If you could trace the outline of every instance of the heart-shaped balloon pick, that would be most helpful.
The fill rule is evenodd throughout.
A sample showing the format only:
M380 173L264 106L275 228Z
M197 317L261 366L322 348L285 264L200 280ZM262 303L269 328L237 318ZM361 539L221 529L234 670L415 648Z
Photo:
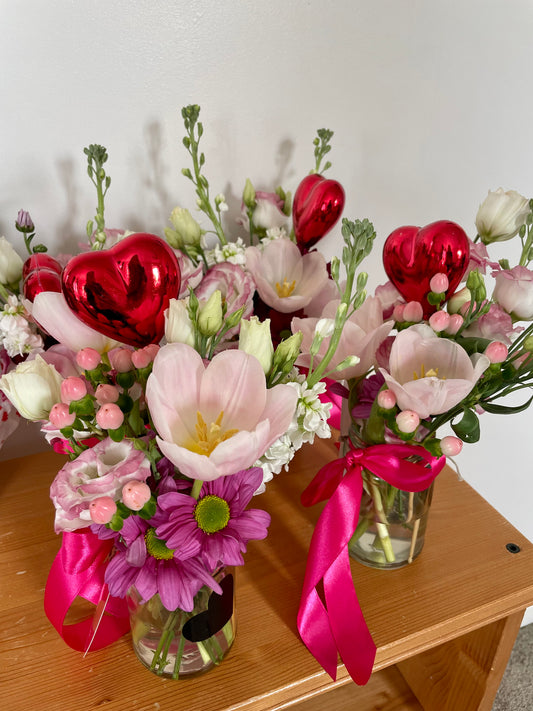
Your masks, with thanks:
M450 221L441 220L421 228L414 226L404 226L393 231L386 240L383 251L383 261L385 270L390 280L407 302L416 301L422 303L425 318L436 310L436 306L429 304L426 297L430 290L429 282L436 273L444 273L448 276L449 286L446 295L451 296L455 291L468 266L470 254L470 244L467 235L459 225Z
M326 179L318 174L310 174L301 181L295 193L293 203L293 226L298 246L302 250L307 250L315 244L333 227L340 217L344 208L345 194L341 184L334 180Z
M45 253L34 253L24 263L22 271L23 287L22 286L24 297L33 303L36 295L44 291L61 292L61 279L62 267L59 262Z
M62 289L68 305L81 321L95 330L121 342L136 346L142 346L160 341L164 333L164 312L171 298L177 298L180 286L180 272L176 256L168 244L154 234L138 233L124 238L108 250L87 252L76 256L69 261L62 274Z

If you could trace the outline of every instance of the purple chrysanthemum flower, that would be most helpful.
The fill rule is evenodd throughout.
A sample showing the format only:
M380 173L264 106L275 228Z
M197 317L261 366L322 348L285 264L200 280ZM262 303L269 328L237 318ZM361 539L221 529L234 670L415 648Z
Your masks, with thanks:
M124 522L119 539L115 541L117 551L106 569L105 580L109 587L110 595L123 598L133 585L145 601L159 593L163 605L169 610L179 609L192 612L194 605L194 597L203 585L207 585L217 593L221 594L221 589L207 569L203 561L196 558L181 559L156 536L155 526L166 517L158 512L154 518L147 521L138 516L130 516Z
M158 505L167 520L156 527L156 534L158 538L165 540L168 547L176 550L176 555L183 559L201 556L210 568L214 569L219 565L242 565L244 561L242 555L249 540L265 539L270 521L270 515L263 510L245 508L262 482L263 474L261 468L253 468L204 483L197 500L188 495L171 492L158 497Z

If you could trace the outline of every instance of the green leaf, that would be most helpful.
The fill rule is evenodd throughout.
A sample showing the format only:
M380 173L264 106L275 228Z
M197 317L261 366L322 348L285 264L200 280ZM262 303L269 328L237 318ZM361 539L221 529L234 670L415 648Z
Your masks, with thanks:
M152 518L155 514L157 506L156 500L153 494L149 501L138 511L138 515L142 518L146 520Z
M128 395L122 392L117 399L117 406L121 409L123 413L127 413L131 411L134 406L134 402L132 398Z
M480 429L478 417L474 411L467 408L465 408L463 412L463 417L457 424L451 423L451 426L455 434L463 441L467 443L474 443L480 440Z
M122 529L123 525L123 520L118 511L119 510L116 511L114 515L109 524L107 525L114 531L119 531Z
M117 373L116 380L118 384L121 388L127 389L131 388L135 381L135 373L132 371L128 371L130 372Z
M487 403L481 402L480 404L486 412L493 414L514 414L522 412L529 408L530 405L533 401L533 395L531 398L521 405L515 406L509 406L499 405L492 403Z
M94 415L95 412L94 399L91 395L87 394L84 397L76 401L71 401L69 408L69 412L77 415L78 416L89 416Z
M107 429L108 435L114 442L120 442L123 440L124 436L124 428L122 425L120 428L114 429Z

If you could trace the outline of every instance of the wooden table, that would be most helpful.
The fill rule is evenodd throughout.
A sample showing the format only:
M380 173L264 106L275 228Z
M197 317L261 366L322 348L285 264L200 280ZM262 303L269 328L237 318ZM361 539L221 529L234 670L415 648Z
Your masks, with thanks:
M53 508L48 497L48 487L64 459L50 452L0 463L0 663L2 708L11 711L34 709L41 711L249 711L294 708L300 711L433 709L437 710L490 709L517 633L524 609L533 602L533 546L468 486L448 470L438 477L423 554L411 566L397 571L377 571L352 563L352 570L361 605L378 648L374 672L367 687L356 687L340 664L337 682L332 682L300 641L295 624L309 541L320 507L305 509L299 505L300 493L322 463L336 455L330 442L319 442L299 452L289 471L277 477L255 503L271 511L272 522L268 539L249 545L245 566L237 571L237 639L223 665L198 678L175 682L158 678L142 667L133 653L129 634L105 650L90 653L86 658L66 646L44 616L42 600L47 573L61 540L53 532ZM505 545L514 543L521 551L511 554Z

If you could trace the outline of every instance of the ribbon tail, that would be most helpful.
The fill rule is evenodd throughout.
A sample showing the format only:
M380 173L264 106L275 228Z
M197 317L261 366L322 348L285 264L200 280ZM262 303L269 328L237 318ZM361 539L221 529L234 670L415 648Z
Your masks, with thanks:
M376 647L364 618L356 593L352 577L348 549L344 547L335 561L329 568L324 577L324 590L329 620L336 645L342 660L352 679L359 685L363 685L367 683L372 672L376 653Z
M300 635L307 648L332 679L336 681L337 665L337 649L326 610L315 587L302 597L297 619L297 624Z
M90 632L90 639L87 641L83 657L85 657L90 650L94 642L108 603L110 598L110 594L106 583L101 590L100 599L97 604L91 621Z

